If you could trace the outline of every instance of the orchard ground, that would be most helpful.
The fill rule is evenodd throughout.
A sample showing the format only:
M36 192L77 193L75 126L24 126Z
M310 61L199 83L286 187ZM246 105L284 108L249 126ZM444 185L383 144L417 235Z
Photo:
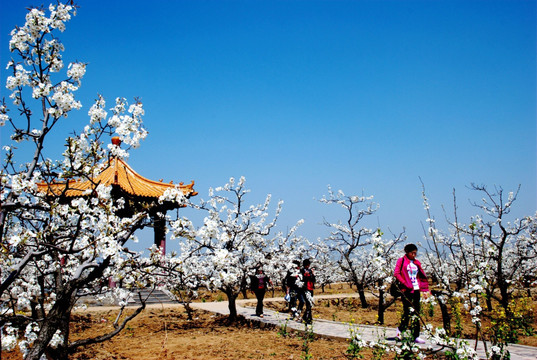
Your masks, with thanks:
M299 332L285 332L283 328L260 323L242 318L230 325L226 316L218 315L200 310L194 310L193 320L187 320L187 314L183 306L175 303L149 307L134 319L120 334L109 341L87 347L71 357L78 360L87 359L103 360L108 359L156 360L161 359L305 359L308 353L315 359L345 359L349 341L344 339L329 339L318 337L310 342L305 342L303 334ZM359 301L347 286L338 285L326 289L325 294L335 294L342 293L340 297L316 300L313 315L317 318L349 323L376 324L377 308L374 297L369 297L370 307L363 310ZM113 324L118 312L117 308L94 307L74 313L71 330L73 339L98 336L113 328ZM402 308L399 300L386 310L384 327L396 327ZM442 320L438 307L424 309L425 320L435 326L441 326ZM463 314L463 338L473 337L473 328L469 317ZM278 311L285 311L286 303L282 301L267 301L265 307ZM537 335L519 337L521 345L537 346ZM211 301L224 299L220 293L206 293L198 300ZM11 353L1 355L3 359L19 359L21 354ZM247 302L245 306L254 306L255 298L249 294L249 298L253 302ZM537 301L534 295L531 306L534 314ZM280 296L281 292L277 291L273 293L268 292L266 296ZM372 358L372 353L363 351L365 358ZM537 333L537 321L532 319L533 328ZM387 359L394 358L389 356L383 356Z

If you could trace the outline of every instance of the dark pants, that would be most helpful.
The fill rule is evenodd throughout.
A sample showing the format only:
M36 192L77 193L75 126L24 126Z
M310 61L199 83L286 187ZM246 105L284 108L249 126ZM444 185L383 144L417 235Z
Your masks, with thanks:
M413 338L415 339L419 336L420 332L420 319L415 315L419 315L420 311L420 291L414 291L413 293L407 292L402 293L403 313L399 327L399 330L402 332L406 331L409 327L409 322L411 322L411 329ZM411 313L411 308L415 309Z
M304 301L305 297L304 292L301 288L297 293L298 306L297 307L297 314L301 314L304 306Z
M257 289L254 291L257 299L256 314L258 316L262 314L263 314L263 301L265 294L266 290L264 289Z
M293 313L294 312L298 309L296 309L298 296L298 291L294 289L291 289L289 292L289 312Z
M298 311L301 312L305 304L306 308L303 317L303 321L307 324L311 324L312 320L312 306L313 304L309 301L308 300L306 292L307 293L311 294L311 298L313 298L313 291L307 290L301 290L299 294L299 302Z

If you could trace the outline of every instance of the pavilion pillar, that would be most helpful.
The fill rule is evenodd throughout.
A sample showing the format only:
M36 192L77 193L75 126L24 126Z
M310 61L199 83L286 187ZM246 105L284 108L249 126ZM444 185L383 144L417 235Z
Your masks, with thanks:
M166 253L166 223L164 214L158 213L153 216L154 234L154 244L161 248L162 253L163 257Z

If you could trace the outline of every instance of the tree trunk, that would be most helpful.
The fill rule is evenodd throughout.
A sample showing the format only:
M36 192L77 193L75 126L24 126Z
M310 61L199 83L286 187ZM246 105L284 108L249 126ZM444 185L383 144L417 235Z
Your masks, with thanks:
M358 291L360 300L361 302L361 307L364 308L368 308L369 306L369 305L366 298L364 288L362 284L356 284L357 286Z
M500 299L500 303L505 310L508 311L509 309L509 302L510 298L508 290L508 286L509 286L502 278L502 282L500 284L500 293L501 297Z
M493 309L492 302L492 293L489 288L485 289L486 293L486 301L487 309L490 313Z
M379 291L379 298L378 313L377 318L378 316L378 324L383 325L384 323L385 306L384 297L385 291L381 288Z
M190 302L184 302L183 305L187 313L187 320L191 321L193 318L194 309L190 306Z
M432 290L431 293L438 301L439 306L441 310L442 317L444 330L447 332L447 335L451 335L451 315L445 302L440 299L446 297L441 295L443 295L441 291L438 291Z
M226 290L225 292L228 298L229 319L229 320L233 321L237 318L236 299L237 295L234 294L232 290Z
M57 330L66 331L69 327L70 318L73 305L74 305L74 297L69 292L59 294L53 306L43 321L37 338L32 347L26 356L24 360L39 360L46 350L52 338ZM68 360L68 354L64 346L59 346L58 349L53 350L53 358L56 360ZM67 339L68 334L62 333L63 339Z
M246 279L247 278L243 278L241 282L240 291L242 294L244 299L248 299L248 285Z

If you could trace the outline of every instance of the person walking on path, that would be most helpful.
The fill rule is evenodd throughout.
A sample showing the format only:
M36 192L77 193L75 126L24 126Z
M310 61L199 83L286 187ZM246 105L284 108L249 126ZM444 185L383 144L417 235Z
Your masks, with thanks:
M263 310L263 300L269 283L272 287L272 282L270 278L266 275L261 267L256 270L256 274L251 277L251 290L255 293L257 300L256 312L256 316L264 317Z
M314 300L313 299L313 293L315 281L315 276L312 269L310 267L311 262L308 258L303 261L303 266L301 270L302 280L303 285L302 286L301 293L303 301L299 306L299 311L301 311L304 304L305 304L306 308L304 313L303 320L305 324L312 324L312 309Z
M300 293L300 289L298 283L301 276L300 269L301 269L299 260L294 260L292 263L292 268L288 270L285 279L286 294L289 300L289 311L292 317L298 318L299 314L297 310L297 300L301 303L304 301L299 297Z
M417 254L417 246L413 244L408 244L404 247L405 255L399 258L395 266L394 275L399 284L401 291L401 296L403 304L403 312L396 336L400 338L405 331L409 329L409 322L412 321L410 329L413 340L417 343L425 343L425 341L419 337L420 331L420 322L419 318L420 308L420 295L423 291L425 299L429 294L429 286L427 277L419 262L416 258Z

